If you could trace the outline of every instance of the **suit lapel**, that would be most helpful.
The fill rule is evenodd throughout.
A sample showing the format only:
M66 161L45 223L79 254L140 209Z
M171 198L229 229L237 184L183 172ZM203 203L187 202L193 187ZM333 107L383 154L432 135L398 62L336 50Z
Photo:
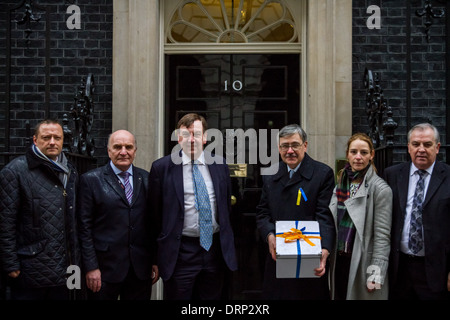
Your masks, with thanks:
M406 208L408 191L409 179L410 179L409 174L411 162L408 162L400 168L399 173L397 179L397 189L399 193L399 199L402 217L402 221L404 217L406 212Z
M217 200L219 197L220 191L219 184L219 180L217 164L213 162L212 164L208 165L207 166L209 170L211 178L213 185L216 198Z
M170 162L169 173L172 177L173 184L175 189L176 197L178 200L182 209L184 209L184 198L183 177L183 164L174 164L171 160Z
M309 181L312 179L314 168L311 164L311 158L305 152L305 155L299 168L290 179L288 178L286 186L295 185L302 180L305 179ZM284 171L288 171L285 163L286 170Z
M119 179L112 169L109 163L108 165L105 165L104 176L105 180L117 194L121 197L124 202L128 205L128 203L123 187L122 187Z
M138 173L134 166L133 167L133 193L132 202L131 204L132 206L138 197L141 189L142 183L142 176L139 174Z
M423 203L422 206L425 207L431 198L438 189L438 188L443 181L443 179L445 176L442 172L442 167L440 163L436 162L431 176L430 179L426 195Z

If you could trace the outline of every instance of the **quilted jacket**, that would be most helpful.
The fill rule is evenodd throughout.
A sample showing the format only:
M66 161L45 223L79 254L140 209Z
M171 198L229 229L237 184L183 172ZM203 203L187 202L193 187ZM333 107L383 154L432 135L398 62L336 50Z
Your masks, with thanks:
M75 196L78 180L76 170L69 162L70 174L65 188L56 174L48 163L38 158L30 148L25 155L14 159L0 171L0 259L4 272L8 273L19 269L25 287L45 287L66 284L67 266L79 263L79 249L76 231L75 205L76 201Z

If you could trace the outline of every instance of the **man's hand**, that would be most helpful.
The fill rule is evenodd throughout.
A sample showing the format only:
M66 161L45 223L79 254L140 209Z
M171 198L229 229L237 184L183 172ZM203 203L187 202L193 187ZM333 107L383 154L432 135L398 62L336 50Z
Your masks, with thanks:
M267 238L268 245L270 254L271 254L273 260L276 261L276 238L274 234L272 233L270 233Z
M9 273L8 272L8 276L12 278L17 278L19 276L20 272L20 270L15 270L17 271L13 271Z
M322 249L322 255L320 261L320 265L318 268L314 269L315 273L315 275L320 277L324 275L326 271L326 265L327 259L329 255L329 251L326 249Z
M95 270L88 271L86 274L86 279L87 287L94 292L96 292L100 291L101 287L101 273L99 269L95 269Z
M322 249L322 255L320 261L320 265L318 268L314 269L315 273L315 275L320 277L324 275L326 271L326 265L327 259L329 255L329 251L326 249ZM267 240L269 248L269 251L271 255L273 260L276 261L276 239L275 235L271 233L271 234L268 235Z
M450 291L450 272L449 272L447 280L447 290Z
M152 268L152 285L154 284L158 281L159 277L159 270L157 265L153 265Z

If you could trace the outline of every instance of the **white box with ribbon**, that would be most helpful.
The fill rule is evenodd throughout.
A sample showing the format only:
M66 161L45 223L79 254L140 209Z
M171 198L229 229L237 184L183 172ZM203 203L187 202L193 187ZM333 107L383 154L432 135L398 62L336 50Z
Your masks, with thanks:
M315 278L314 269L320 267L321 250L320 229L317 221L277 221L275 225L276 235L276 278Z

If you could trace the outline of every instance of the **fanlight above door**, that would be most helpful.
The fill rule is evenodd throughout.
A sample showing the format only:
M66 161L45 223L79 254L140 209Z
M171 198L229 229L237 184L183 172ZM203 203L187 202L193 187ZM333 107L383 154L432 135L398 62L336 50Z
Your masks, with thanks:
M184 0L174 12L167 30L166 43L244 43L281 42L294 43L299 42L298 31L294 22L293 16L283 0Z

